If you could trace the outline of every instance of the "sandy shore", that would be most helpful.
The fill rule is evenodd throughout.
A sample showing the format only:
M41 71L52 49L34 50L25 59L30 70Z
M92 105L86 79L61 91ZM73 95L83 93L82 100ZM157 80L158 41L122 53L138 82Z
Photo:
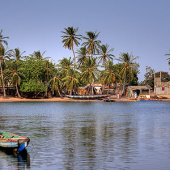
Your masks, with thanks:
M84 100L72 99L64 97L62 98L58 97L50 98L36 99L20 98L8 97L6 98L0 97L0 103L16 102L103 102L103 100ZM113 97L110 98L116 102L136 102L140 100L132 100L125 98L117 99ZM163 99L159 101L170 101L170 97L169 99Z
M8 97L6 98L0 97L0 101L1 103L14 102L103 102L103 100L82 100L72 99L64 97L62 98L58 97L50 98L36 99L20 98ZM113 98L112 99L116 101L114 102L130 102L134 101L133 102L137 100L130 100L126 98L116 99L117 98Z

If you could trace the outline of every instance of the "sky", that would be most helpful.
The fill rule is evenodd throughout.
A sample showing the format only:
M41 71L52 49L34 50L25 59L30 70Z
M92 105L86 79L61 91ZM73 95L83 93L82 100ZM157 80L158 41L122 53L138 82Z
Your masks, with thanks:
M63 48L61 35L62 35L61 31L70 26L77 27L79 28L78 34L84 35L88 31L96 31L100 32L99 38L102 42L102 44L109 44L110 48L114 48L113 54L117 57L124 52L133 53L134 56L140 56L137 61L140 65L139 81L143 80L146 70L146 66L150 66L157 71L169 71L167 57L164 55L169 52L170 48L170 0L0 0L0 29L3 29L3 36L9 36L8 45L9 49L17 48L19 47L21 51L26 51L26 56L36 51L46 51L45 56L51 57L54 62L56 63L64 57L68 57L73 56L70 50Z

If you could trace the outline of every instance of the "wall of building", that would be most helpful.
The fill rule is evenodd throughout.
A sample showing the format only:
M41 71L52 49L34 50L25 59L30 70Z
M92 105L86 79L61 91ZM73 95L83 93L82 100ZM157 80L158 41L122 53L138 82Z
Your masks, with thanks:
M155 87L155 93L158 95L170 95L170 82L156 82Z
M166 82L163 82L162 79L162 72L157 72L159 73L155 73L154 78L154 91L156 95L170 95L170 81Z

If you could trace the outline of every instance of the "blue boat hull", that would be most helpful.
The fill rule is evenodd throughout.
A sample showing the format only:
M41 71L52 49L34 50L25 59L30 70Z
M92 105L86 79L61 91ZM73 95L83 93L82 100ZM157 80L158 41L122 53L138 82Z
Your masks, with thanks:
M24 139L22 139L15 142L9 142L0 140L0 147L4 149L17 151L18 152L22 152L28 145L30 141L30 139L28 138Z

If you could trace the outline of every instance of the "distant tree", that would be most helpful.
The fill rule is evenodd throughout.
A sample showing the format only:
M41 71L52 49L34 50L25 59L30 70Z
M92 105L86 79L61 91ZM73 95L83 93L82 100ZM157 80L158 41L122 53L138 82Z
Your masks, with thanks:
M22 73L24 68L22 68L22 62L19 60L13 60L9 62L8 63L8 67L7 72L9 72L9 76L10 76L8 80L10 80L15 88L16 88L16 93L19 98L21 97L20 93L19 92L19 87L21 83L23 78L25 77L23 73Z
M70 91L70 95L72 95L73 91L76 91L79 85L79 83L78 72L76 70L70 69L69 69L66 75L62 80L64 83L65 88L69 91Z
M47 92L47 88L44 83L35 79L30 79L29 81L25 82L23 82L20 88L21 92L30 93L28 94L36 98L37 97L39 93L43 92Z
M113 48L109 49L109 45L107 44L105 45L101 45L99 48L99 55L98 60L99 58L99 63L102 63L106 68L107 61L113 61L113 59L114 55L110 53L115 49Z
M122 68L119 74L122 78L123 82L123 94L125 94L125 87L128 81L128 79L131 80L133 80L134 76L134 73L138 71L137 70L139 66L135 61L138 57L134 57L132 54L126 53L121 53L119 58L116 59L118 60L121 65L122 63Z
M170 67L170 58L166 59L168 60L168 63ZM170 54L165 54L166 56L170 56Z
M150 66L146 66L146 72L144 76L145 79L144 80L142 83L144 85L148 85L152 87L153 89L154 87L154 72L155 74L154 68L153 70Z
M73 68L73 62L71 58L72 57L68 58L70 59L64 58L63 59L59 61L58 67L60 72L61 72L61 79L64 78L70 69Z
M88 57L85 61L81 67L81 79L86 81L86 82L90 84L91 89L90 92L91 94L95 93L93 91L92 85L95 81L96 80L98 79L99 75L99 71L97 67L96 60L95 58Z
M116 77L114 69L114 66L112 61L108 61L108 63L106 65L105 70L101 71L100 78L100 79L102 83L102 84L106 85L110 85L109 86L113 83L115 82Z
M51 88L52 90L56 90L58 93L61 98L62 96L60 90L61 90L62 82L61 77L58 71L59 70L56 70L54 75L52 79L50 80Z
M30 55L32 56L32 57L38 60L44 60L48 58L48 57L43 58L45 57L43 57L46 52L45 50L44 52L38 51L34 51L34 53Z
M83 36L83 39L86 41L81 45L87 48L88 54L91 54L91 56L96 53L100 45L101 41L96 39L98 38L98 37L100 33L99 31L99 33L95 32L86 32L86 36L87 37Z
M88 52L86 47L81 47L83 48L78 49L76 53L77 53L78 63L79 65L80 63L80 65L84 63L85 59L87 58L87 54Z
M66 30L61 32L65 35L61 36L63 40L61 41L64 43L64 47L70 49L68 50L72 50L74 58L74 69L76 66L76 58L74 50L74 46L77 46L81 43L79 42L81 39L81 35L79 35L77 34L78 28L69 27L67 28L63 28Z
M16 48L10 52L11 58L13 58L18 61L23 59L23 56L22 56L25 52L26 51L22 52L21 52L19 48Z
M7 43L6 39L10 38L6 36L5 38L2 34L3 30L1 30L0 33L0 67L1 79L3 91L3 95L5 99L6 95L5 85L4 78L3 65L5 61L6 58L9 58L8 53L7 53L5 48L4 45L8 45L8 41Z

